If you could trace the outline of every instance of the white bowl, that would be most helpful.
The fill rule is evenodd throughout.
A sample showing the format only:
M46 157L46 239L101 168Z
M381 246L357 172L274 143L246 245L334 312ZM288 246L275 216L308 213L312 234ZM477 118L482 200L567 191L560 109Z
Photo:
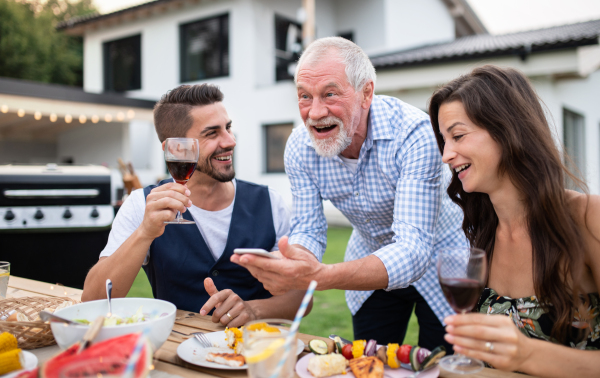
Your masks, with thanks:
M121 317L128 317L134 315L141 306L142 312L154 316L166 314L150 320L138 323L102 327L94 341L100 341L126 334L140 332L149 327L148 339L152 344L155 351L159 349L171 333L174 324L176 312L176 306L169 302L157 299L143 298L119 298L111 300L112 313ZM85 319L91 322L101 315L106 315L108 311L107 300L98 300L78 304L58 310L54 314L70 320ZM69 325L53 322L51 328L55 339L60 348L65 349L82 339L89 326L85 325Z

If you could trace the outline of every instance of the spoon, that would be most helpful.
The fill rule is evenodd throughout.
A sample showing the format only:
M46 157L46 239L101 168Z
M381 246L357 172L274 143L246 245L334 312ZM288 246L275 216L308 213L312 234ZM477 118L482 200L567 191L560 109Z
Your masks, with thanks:
M69 325L84 325L83 323L72 321L68 319L61 317L47 311L42 310L44 311L40 311L39 315L43 322L44 321L57 322L61 322L65 323Z
M111 299L112 287L112 283L110 279L107 279L106 282L106 289L108 304L108 312L106 316L108 318L112 317Z

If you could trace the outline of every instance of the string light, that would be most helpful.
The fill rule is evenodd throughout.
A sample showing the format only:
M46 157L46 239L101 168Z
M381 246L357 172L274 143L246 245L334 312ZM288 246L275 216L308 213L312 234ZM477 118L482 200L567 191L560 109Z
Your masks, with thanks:
M18 109L17 115L20 117L23 117L25 115L25 111L22 109Z
M70 114L66 114L64 118L65 122L67 123L71 123L72 121L72 116Z
M86 116L82 114L82 115L79 116L79 121L82 125L83 124L87 121L87 117Z
M9 109L7 105L3 104L0 108L0 111L3 113L7 113Z
M119 121L123 121L125 116L124 117L124 113L122 112L118 112L117 115L117 120Z
M53 114L50 114L49 118L51 122L56 122L57 120L57 115L55 113L51 113Z
M34 114L34 118L35 120L39 120L43 117L42 116L41 112L37 111Z
M91 118L92 123L98 123L99 121L99 116L97 115L93 115Z
M135 115L135 112L131 109L130 108L127 112L127 118L129 119L133 119Z
M107 113L104 118L105 122L111 122L113 118L112 115Z

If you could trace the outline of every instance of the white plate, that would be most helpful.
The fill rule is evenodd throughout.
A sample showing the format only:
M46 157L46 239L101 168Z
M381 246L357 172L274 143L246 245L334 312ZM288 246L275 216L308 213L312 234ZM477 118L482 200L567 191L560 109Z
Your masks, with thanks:
M227 343L225 333L224 331L217 331L219 332L206 333L205 336L209 339L213 346L210 348L203 348L198 341L193 337L181 343L177 349L177 355L183 360L192 364L204 367L227 370L243 370L247 368L246 363L240 367L232 367L207 361L206 360L206 355L211 352L222 353L234 353L231 349L227 347ZM304 344L301 340L297 340L297 356L304 350Z
M33 353L26 351L23 350L22 353L24 357L25 361L24 365L25 365L23 369L16 371L3 375L0 376L0 378L11 378L16 376L24 371L34 369L38 364L38 359Z
M300 359L296 365L296 373L302 378L314 378L314 376L307 370L308 362L315 354L310 353ZM385 366L384 371L384 378L398 378L409 377L413 375L414 371L401 368L397 369L393 369L388 366ZM435 367L423 372L418 375L419 378L434 378L439 377L439 366ZM327 378L350 378L355 377L349 368L347 374L343 375L341 374L331 376Z

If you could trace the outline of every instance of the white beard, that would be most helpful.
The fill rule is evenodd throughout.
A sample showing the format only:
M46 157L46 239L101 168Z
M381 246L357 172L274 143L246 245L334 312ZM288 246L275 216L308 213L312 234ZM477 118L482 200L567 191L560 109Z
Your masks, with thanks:
M350 136L341 119L331 116L317 120L309 118L304 122L307 128L314 147L317 154L323 157L332 157L338 155L350 145L352 141L352 136ZM335 136L325 139L317 139L314 135L315 131L311 129L312 126L321 125L331 125L336 123L339 127L339 131Z

